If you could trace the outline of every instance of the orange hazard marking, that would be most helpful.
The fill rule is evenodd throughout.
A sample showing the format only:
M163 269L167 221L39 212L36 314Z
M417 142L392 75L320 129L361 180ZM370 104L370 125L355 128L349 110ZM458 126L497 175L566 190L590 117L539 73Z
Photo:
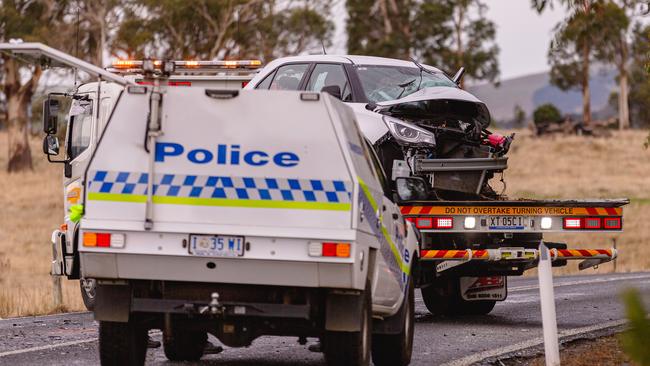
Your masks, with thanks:
M514 215L537 216L622 216L622 208L597 208L591 207L587 208L579 207L510 207L488 206L401 206L401 212L405 215Z
M606 249L557 249L558 258L564 258L579 257L590 257L601 256L605 255L610 257L613 256L612 250Z
M469 258L467 250L421 250L420 257L423 258L449 259L451 258L455 259L464 258Z

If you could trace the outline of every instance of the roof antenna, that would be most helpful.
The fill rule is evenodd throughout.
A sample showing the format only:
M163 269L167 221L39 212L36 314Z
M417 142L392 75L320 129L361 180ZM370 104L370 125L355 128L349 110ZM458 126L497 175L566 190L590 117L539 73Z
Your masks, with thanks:
M323 55L327 55L327 54L324 42L322 38L320 40L322 48L322 53Z

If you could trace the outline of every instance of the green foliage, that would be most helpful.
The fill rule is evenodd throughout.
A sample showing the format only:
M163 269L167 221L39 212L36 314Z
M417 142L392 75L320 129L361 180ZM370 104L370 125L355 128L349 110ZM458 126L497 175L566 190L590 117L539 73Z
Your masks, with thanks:
M321 50L321 41L328 46L333 30L333 25L325 16L330 13L329 2L323 0L315 1L302 0L289 2L240 0L197 0L193 1L175 0L129 0L125 9L124 20L117 31L117 35L113 47L114 52L121 52L131 56L167 57L179 59L250 58L260 58L269 62L272 58L300 53L308 49Z
M481 0L346 0L346 6L349 17L347 24L348 40L348 52L354 54L364 54L405 59L412 56L423 62L437 66L452 75L462 66L466 68L466 76L475 80L497 81L499 70L497 57L499 50L494 41L496 30L495 24L485 17L487 6Z
M562 116L559 110L552 104L549 103L538 106L533 113L533 120L536 125L543 125L551 123L557 123L562 120Z
M637 24L633 31L633 39L631 52L632 60L632 64L630 67L630 79L632 82L630 86L629 99L631 122L633 126L640 127L645 127L650 125L650 70L648 69L650 66L650 25L642 26Z
M346 0L346 7L348 14L348 19L346 27L348 35L347 45L348 53L407 59L410 55L410 51L413 45L413 38L411 24L414 15L411 9L415 7L415 2L411 0L395 0L391 1L379 0ZM436 28L436 24L431 24L430 28Z
M629 327L621 336L621 341L624 351L638 364L644 366L650 365L650 347L648 347L648 340L650 340L650 319L647 318L647 313L644 307L639 294L637 290L628 290L623 296L626 307L626 314L629 321Z

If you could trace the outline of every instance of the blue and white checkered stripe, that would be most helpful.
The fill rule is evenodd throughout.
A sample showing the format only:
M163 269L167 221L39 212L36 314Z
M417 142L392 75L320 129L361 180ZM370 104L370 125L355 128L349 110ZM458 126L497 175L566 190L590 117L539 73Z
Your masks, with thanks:
M277 178L209 176L168 174L156 174L153 187L155 196L233 199L267 200L282 201L311 202L351 203L351 182L336 180L316 180ZM148 174L140 172L92 171L89 175L88 191L96 193L146 195Z

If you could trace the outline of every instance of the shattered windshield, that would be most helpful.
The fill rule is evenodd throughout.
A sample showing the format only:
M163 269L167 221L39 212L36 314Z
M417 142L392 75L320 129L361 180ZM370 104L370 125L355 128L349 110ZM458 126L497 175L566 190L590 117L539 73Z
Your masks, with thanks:
M422 72L422 79L420 83L420 71L417 67L389 66L379 66L363 65L356 68L359 77L365 94L368 100L375 103L398 99L404 97L424 88L440 86L452 87L457 88L456 84L442 73Z

